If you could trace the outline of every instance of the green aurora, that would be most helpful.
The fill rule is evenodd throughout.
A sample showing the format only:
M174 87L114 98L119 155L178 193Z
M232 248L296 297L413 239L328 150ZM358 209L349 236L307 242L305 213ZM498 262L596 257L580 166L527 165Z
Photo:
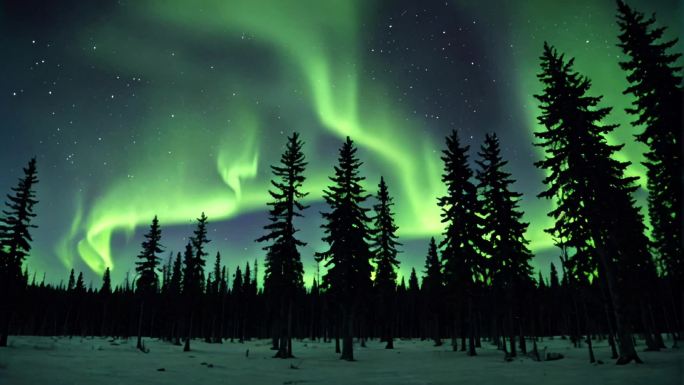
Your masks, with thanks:
M428 238L442 233L436 198L444 192L440 181L443 138L452 127L435 120L428 124L397 101L398 91L393 85L397 73L370 76L370 69L385 64L372 56L367 36L378 25L393 23L381 17L390 5L367 1L257 0L208 1L158 0L128 4L126 9L77 27L71 56L94 63L100 70L139 82L142 74L154 74L139 87L135 97L146 101L129 128L135 135L114 135L107 151L117 152L110 166L67 200L70 206L60 225L36 230L36 249L28 268L63 275L48 260L57 256L66 269L85 265L98 276L109 266L117 280L131 267L139 240L135 235L158 214L163 228L181 226L186 234L193 218L205 211L211 223L238 220L246 215L264 212L270 176L269 166L279 158L286 135L295 129L303 135L308 163L306 188L310 204L319 204L336 158L336 148L347 135L359 145L368 192L374 192L381 174L386 178L395 201L401 241L420 245L401 255L403 276L413 267L421 271ZM605 95L604 104L615 107L609 121L622 124L610 141L626 144L619 157L632 162L628 173L639 176L644 187L644 168L640 164L644 149L631 138L637 132L624 112L631 99L621 94L627 84L618 66L617 29L612 1L552 2L538 0L526 2L490 2L464 1L447 3L445 12L468 16L463 19L497 27L485 33L500 40L487 49L500 73L494 76L508 84L507 108L516 112L502 111L496 127L477 127L478 132L506 130L518 118L526 129L516 134L518 150L536 159L542 153L532 145L538 111L532 95L537 91L538 58L544 39L576 59L576 69L593 79L592 93ZM543 175L528 162L512 162L510 170L518 181L517 188L525 194L522 206L530 225L528 233L532 251L547 258L536 267L545 269L549 256L556 254L552 238L542 231L549 226L550 203L536 198ZM658 12L658 22L669 26L668 36L678 36L681 4L639 2L637 7ZM259 234L243 234L239 247L226 242L212 245L231 257L230 265L260 257L258 246L243 247ZM322 247L315 217L305 234L310 245L303 253L308 283L314 274L311 252ZM59 237L51 243L41 241L41 233L59 228ZM38 212L40 217L50 197L42 194ZM471 143L471 159L475 157L480 142ZM309 209L306 216L319 217L318 209ZM642 190L638 200L643 207L645 194Z

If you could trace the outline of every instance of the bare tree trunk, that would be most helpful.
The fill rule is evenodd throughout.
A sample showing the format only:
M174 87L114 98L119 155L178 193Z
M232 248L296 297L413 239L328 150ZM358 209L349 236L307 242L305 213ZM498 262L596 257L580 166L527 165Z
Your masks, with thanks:
M623 365L633 361L639 363L643 362L637 354L627 322L623 310L623 302L618 288L615 268L612 261L608 257L604 248L600 245L601 239L594 230L594 238L600 262L604 269L606 282L609 296L613 305L613 311L615 315L615 319L618 339L619 355L617 362L618 365Z
M353 350L353 331L354 321L353 310L347 309L343 309L343 330L344 332L342 338L342 353L339 359L350 361L354 361Z
M144 310L144 301L145 300L141 299L140 306L138 322L137 339L137 343L136 348L144 352L144 347L142 341L142 329Z
M189 324L187 330L187 335L186 337L183 351L188 353L191 349L190 348L190 340L192 336L192 331L194 315L194 312L191 311L189 319Z

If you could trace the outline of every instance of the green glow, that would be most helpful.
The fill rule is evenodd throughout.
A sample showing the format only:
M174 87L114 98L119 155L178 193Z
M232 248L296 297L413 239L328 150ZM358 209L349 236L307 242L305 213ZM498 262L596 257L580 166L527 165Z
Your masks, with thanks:
M110 182L89 192L95 201L79 201L70 227L55 249L64 264L71 267L75 250L94 272L101 273L105 267L115 268L116 259L112 254L112 239L118 234L129 236L157 214L163 226L188 224L204 211L213 223L263 208L268 200L269 166L278 159L285 137L265 139L261 133L298 130L306 144L308 202L320 201L337 154L320 154L317 145L331 136L340 140L349 134L360 148L370 192L384 174L395 198L400 238L417 239L442 233L436 200L443 188L440 182L442 138L434 139L424 133L425 127L393 102L395 96L382 83L365 81L362 70L372 64L364 51L360 29L364 15L372 15L375 2L358 0L321 1L307 0L209 0L198 2L179 0L153 1L128 3L126 16L84 29L82 45L97 45L97 49L83 55L108 71L131 77L142 76L154 86L139 85L142 114L140 146L125 149L135 153L134 157L121 156L116 173L102 179ZM620 94L625 87L624 74L619 70L612 2L597 6L594 1L563 4L564 12L558 12L558 5L539 0L508 7L514 27L507 35L515 49L501 62L512 63L518 101L524 104L530 144L538 112L531 95L537 92L538 57L545 38L576 59L576 68L594 80L593 94L605 94L604 104L616 107L610 121L622 125L609 140L629 144L618 156L633 162L628 174L644 176L644 169L639 163L644 148L630 139L634 131L622 109L629 104L629 98ZM542 231L550 226L549 203L528 195L523 198L531 250L536 253L554 248L552 238ZM209 41L208 46L225 48L230 54L266 57L265 64L256 59L252 69L226 63L223 71L213 70L211 58L192 49ZM481 4L477 1L457 5L474 13ZM131 28L129 34L120 32L130 26L145 25L148 35ZM155 36L172 31L178 35L165 40ZM408 277L411 264L403 264L401 275ZM317 239L306 239L314 247L320 244ZM179 84L168 85L168 79L178 79ZM187 39L174 46L173 39Z
M435 203L441 188L439 151L440 143L432 143L430 139L398 134L418 129L387 101L384 92L380 87L360 87L358 76L357 25L361 10L358 3L347 1L331 4L314 1L282 1L269 4L251 1L226 2L220 1L203 2L205 12L196 12L184 1L145 4L144 15L158 22L175 23L177 28L198 28L209 36L231 33L247 33L259 44L271 47L298 71L293 80L303 79L307 97L323 129L339 138L351 135L358 145L368 151L366 171L369 185L374 185L382 170L392 183L399 210L400 236L419 237L441 232L439 213ZM190 170L189 162L196 164L197 151L181 153L169 160L142 159L130 165L134 179L117 179L91 207L81 229L85 236L78 241L78 253L93 271L100 273L107 267L115 268L111 250L112 234L119 232L130 235L138 227L146 224L155 213L164 225L187 223L203 211L214 221L229 218L262 206L267 200L268 176L258 170L267 170L268 160L259 156L257 108L243 104L218 113L232 124L221 130L220 117L192 116L192 110L177 111L172 120L150 122L150 127L174 125L167 132L196 132L204 124L226 135L226 140L217 147L211 137L195 139L195 144L183 138L159 138L160 145L174 150L205 148L217 151L216 166L210 173L202 162L200 170ZM132 71L145 69L162 54L149 47L143 38L125 41L142 57L126 58L125 62L104 52L102 62L121 64ZM309 182L306 187L311 193L309 200L319 200L331 168L327 164L309 169ZM192 73L189 69L193 64L179 51L174 70ZM116 34L104 27L101 46L115 45ZM303 138L313 144L320 133L304 132ZM77 235L73 231L66 235L65 245L73 241ZM230 79L219 79L216 84L226 84ZM300 83L291 87L303 88Z

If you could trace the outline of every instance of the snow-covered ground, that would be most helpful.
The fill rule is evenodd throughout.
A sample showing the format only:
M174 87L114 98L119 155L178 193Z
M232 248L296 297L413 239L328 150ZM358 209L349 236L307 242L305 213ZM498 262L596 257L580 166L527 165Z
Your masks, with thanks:
M94 384L98 385L195 384L251 384L394 384L503 384L507 385L526 384L544 385L551 384L591 385L630 384L682 384L684 349L639 353L646 364L619 367L613 364L606 343L596 343L596 357L606 363L601 365L589 365L586 348L574 349L567 340L547 339L539 343L539 348L564 354L565 358L557 361L537 362L525 357L509 362L504 362L502 353L485 342L476 357L470 357L462 352L452 352L448 346L436 348L428 341L396 341L396 350L384 350L384 344L371 340L366 348L355 345L356 362L340 361L334 351L334 344L305 341L296 342L294 346L295 359L285 360L273 359L268 340L260 340L243 343L206 344L198 340L192 341L193 352L183 353L181 347L146 338L146 345L151 351L147 354L135 350L135 339L112 341L100 338L13 337L10 341L11 347L0 349L0 385L26 385Z

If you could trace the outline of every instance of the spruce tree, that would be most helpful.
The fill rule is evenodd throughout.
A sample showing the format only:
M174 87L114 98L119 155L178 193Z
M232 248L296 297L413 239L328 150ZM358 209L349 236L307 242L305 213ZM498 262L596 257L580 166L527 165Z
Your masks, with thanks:
M6 209L2 211L3 216L0 220L0 347L7 346L10 320L26 284L22 270L23 262L30 252L32 239L30 229L37 227L31 223L35 215L33 208L37 202L34 185L38 182L36 164L36 159L32 158L23 170L24 176L20 178L16 187L11 188L12 193L7 195Z
M200 218L197 218L197 226L193 233L193 235L190 239L195 255L195 259L194 266L195 270L193 274L196 276L192 277L200 284L200 287L204 286L204 275L205 257L209 255L205 248L210 241L207 237L207 218L204 212L202 212Z
M73 292L77 294L77 297L85 293L86 290L84 281L83 274L82 272L79 272L76 281Z
M434 238L431 237L425 263L425 269L421 289L430 323L429 327L431 336L434 342L435 346L442 346L440 324L441 312L442 308L445 304L444 299L445 292L444 287L444 279L442 271L442 265L438 253L437 245Z
M567 60L554 49L545 43L541 61L542 72L538 76L543 86L543 93L534 96L540 101L541 116L537 119L545 129L534 134L540 141L534 144L544 148L545 158L534 165L549 172L544 182L549 188L538 196L555 200L556 206L549 214L555 221L554 226L546 231L556 238L562 240L563 246L575 251L572 257L577 264L585 266L597 265L601 270L600 278L605 280L613 307L620 349L618 364L625 364L633 360L640 361L633 344L628 317L625 313L624 287L626 283L619 267L621 262L626 262L630 259L627 238L638 236L639 229L625 227L633 222L621 223L626 218L631 217L635 209L631 195L635 189L634 178L625 177L624 173L627 163L615 160L613 156L622 146L607 144L605 136L617 126L600 123L610 113L610 108L599 107L600 97L587 96L591 82L573 70L573 59ZM591 262L595 254L598 258L598 263Z
M112 290L111 283L110 267L107 267L103 275L103 282L99 292L102 294L111 294Z
M652 227L652 236L654 248L665 268L663 272L677 287L681 294L684 271L682 235L682 191L682 111L683 107L681 66L676 66L681 53L670 53L679 39L663 41L666 28L656 26L655 15L645 19L644 14L635 10L622 1L618 0L619 45L627 59L619 64L627 73L629 87L623 92L634 97L632 107L626 110L637 118L631 124L644 130L635 137L647 146L644 164L647 168L648 210Z
M161 237L161 229L156 215L153 219L148 233L144 235L145 240L141 244L142 248L141 252L138 256L139 261L136 262L136 271L138 275L136 282L136 291L139 297L140 302L138 320L138 329L137 348L142 351L146 351L143 345L142 338L142 327L144 316L145 302L149 302L152 296L158 292L159 281L157 271L160 259L157 254L162 252Z
M460 332L468 337L468 355L476 355L475 344L475 320L474 303L479 281L482 275L484 259L482 252L483 247L480 211L476 187L472 180L472 172L468 164L468 146L461 146L456 130L446 138L446 148L443 152L444 172L441 179L447 189L447 194L438 200L438 204L441 209L441 221L446 224L444 238L440 244L443 249L442 258L445 282L449 292L455 319L460 321ZM452 343L455 350L456 329L454 330Z
M339 307L342 314L342 353L340 359L353 361L353 331L356 314L360 311L371 288L371 254L368 243L369 238L367 209L362 206L368 197L360 183L366 178L359 176L359 169L362 164L356 156L356 149L348 136L339 153L338 165L334 167L335 174L330 178L333 183L324 193L324 198L331 210L322 214L325 221L323 226L325 235L323 239L329 246L327 250L316 254L318 262L325 261L326 273L323 278L322 285Z
M269 223L263 228L269 232L256 241L269 243L263 248L266 252L264 287L275 310L274 319L274 340L277 344L278 350L275 357L282 358L292 357L292 316L295 294L303 289L303 267L298 248L307 245L295 237L297 230L294 224L294 218L302 216L301 212L307 207L299 202L309 193L301 192L305 178L303 174L307 164L302 149L303 144L296 132L289 137L279 165L270 166L274 177L271 183L273 187L269 192L274 201L269 202Z
M487 251L490 257L487 262L488 274L495 291L495 300L499 297L498 292L503 293L505 314L507 319L507 329L511 344L510 354L514 355L515 336L523 325L514 325L514 319L521 323L524 312L521 306L528 301L523 296L532 285L532 268L529 261L534 257L527 246L529 242L524 237L529 223L522 222L523 213L519 209L519 201L522 194L511 191L511 185L515 182L504 168L507 163L501 158L499 140L495 134L487 134L479 155L481 159L476 162L480 168L477 173L482 200L483 233L487 243Z
M214 278L212 290L214 294L218 294L220 291L222 274L221 276L222 269L221 262L221 257L220 252L217 252L215 259L215 261L213 271L213 278Z
M178 252L174 261L172 269L170 275L168 287L168 292L171 298L177 298L181 294L183 282L183 265L180 252Z
M139 294L147 295L152 294L157 292L159 288L159 280L157 272L160 259L157 254L163 251L162 246L160 242L161 238L161 230L157 216L155 216L152 221L149 231L144 236L145 240L141 244L142 248L141 252L138 256L139 261L136 262L136 271L138 275L136 282L136 289Z
M203 293L205 279L204 274L205 258L208 254L204 248L209 241L207 237L207 218L203 212L198 220L197 226L186 247L184 255L183 286L183 292L187 312L186 321L187 333L184 346L184 351L190 351L190 341L192 334L194 317L201 297Z
M392 210L393 203L385 181L382 176L378 186L377 203L373 207L375 214L371 236L370 248L376 265L375 272L374 286L378 295L378 310L381 315L381 323L380 327L383 332L382 336L386 343L385 349L394 349L392 329L395 316L395 306L393 302L396 295L397 275L396 270L399 266L399 262L396 257L398 252L396 247L401 244L397 241L396 233L398 228L394 221L394 214Z
M76 278L74 269L72 268L70 271L67 287L67 291L71 291L74 289L76 282Z

